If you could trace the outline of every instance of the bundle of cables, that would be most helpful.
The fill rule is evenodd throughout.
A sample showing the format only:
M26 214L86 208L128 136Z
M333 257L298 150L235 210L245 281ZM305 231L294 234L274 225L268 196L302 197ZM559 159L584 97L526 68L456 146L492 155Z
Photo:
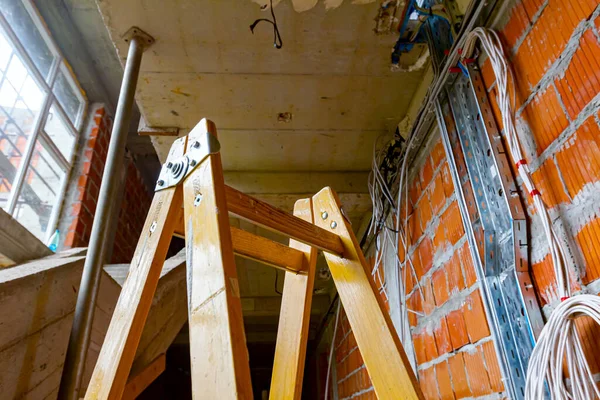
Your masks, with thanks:
M498 105L501 112L506 140L511 156L516 162L518 172L528 193L532 197L534 206L541 221L548 244L557 283L558 292L561 302L551 314L539 337L528 364L525 399L543 399L546 386L552 399L589 400L595 396L600 398L600 394L586 359L576 328L574 320L586 314L600 324L600 299L596 295L582 294L571 297L569 276L565 262L565 253L553 226L547 209L531 178L530 170L521 150L515 124L515 104L516 90L514 76L505 56L499 37L494 31L482 28L476 28L467 36L462 55L463 60L473 58L478 40L489 58L495 75L498 95ZM570 391L567 386L566 373L570 380Z

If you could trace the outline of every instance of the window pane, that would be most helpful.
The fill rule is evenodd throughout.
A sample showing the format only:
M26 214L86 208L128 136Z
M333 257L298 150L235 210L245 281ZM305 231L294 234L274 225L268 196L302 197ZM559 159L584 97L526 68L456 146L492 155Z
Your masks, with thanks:
M17 205L13 216L23 225L41 240L45 240L45 235L51 215L61 188L61 182L65 173L59 166L48 151L38 142L36 145L30 165L27 172L20 196L17 201Z
M5 208L18 169L26 149L28 140L31 135L35 119L40 109L44 95L10 45L5 46L1 43L8 43L0 33L0 60L6 60L4 79L0 79L0 207Z
M10 56L12 52L12 48L0 30L0 78L6 70Z
M71 131L66 123L58 112L55 105L52 105L45 124L45 131L60 151L67 161L69 160L74 147L75 138L71 133Z
M71 122L75 125L80 108L81 102L77 96L75 91L62 69L58 73L53 89L53 92L66 113Z
M21 0L0 0L0 9L11 28L13 30L32 60L43 76L47 79L54 59L54 56L46 42L25 8Z

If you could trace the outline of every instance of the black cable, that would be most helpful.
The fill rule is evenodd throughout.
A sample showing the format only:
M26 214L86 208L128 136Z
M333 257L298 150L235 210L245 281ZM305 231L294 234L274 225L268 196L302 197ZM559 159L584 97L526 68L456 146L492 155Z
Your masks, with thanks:
M271 13L273 20L271 20L264 18L259 19L255 20L253 24L250 25L250 30L254 35L254 30L257 25L262 21L268 22L273 25L274 39L274 47L277 49L281 49L283 44L280 33L278 27L275 15L273 8L273 2L274 1L270 0L270 5Z

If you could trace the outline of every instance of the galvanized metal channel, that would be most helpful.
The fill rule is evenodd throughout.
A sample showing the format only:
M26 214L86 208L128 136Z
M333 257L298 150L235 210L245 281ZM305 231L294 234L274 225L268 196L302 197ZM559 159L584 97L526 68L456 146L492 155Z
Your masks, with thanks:
M448 159L467 236L481 287L481 291L504 380L505 386L511 398L524 398L527 365L537 337L544 325L529 274L527 223L501 136L494 120L480 72L471 64L468 68L469 78L461 74L446 87L446 92L440 96L436 110L442 138Z

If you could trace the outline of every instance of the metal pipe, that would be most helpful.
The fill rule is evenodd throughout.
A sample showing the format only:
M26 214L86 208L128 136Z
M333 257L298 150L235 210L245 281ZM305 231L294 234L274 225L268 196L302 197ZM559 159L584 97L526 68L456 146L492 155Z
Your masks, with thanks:
M111 205L116 195L119 184L124 157L126 143L134 101L134 96L138 79L144 45L141 38L134 36L131 40L122 83L105 166L92 228L88 251L83 270L83 274L78 294L74 317L59 392L59 399L75 400L80 398L79 392L85 364L85 359L90 340L94 312L104 260L104 252L105 232L109 226Z

